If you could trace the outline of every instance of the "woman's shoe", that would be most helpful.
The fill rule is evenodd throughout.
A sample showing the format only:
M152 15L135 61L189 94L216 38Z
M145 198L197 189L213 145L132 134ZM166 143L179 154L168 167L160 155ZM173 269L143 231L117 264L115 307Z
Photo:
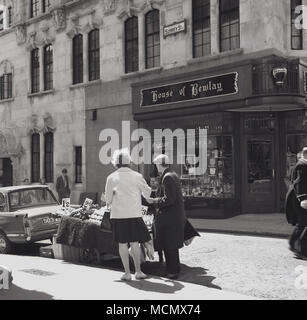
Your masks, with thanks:
M121 278L122 281L131 281L132 279L131 274L129 274L125 273Z
M137 274L136 272L135 279L138 280L142 280L147 278L147 275L142 272L138 272Z

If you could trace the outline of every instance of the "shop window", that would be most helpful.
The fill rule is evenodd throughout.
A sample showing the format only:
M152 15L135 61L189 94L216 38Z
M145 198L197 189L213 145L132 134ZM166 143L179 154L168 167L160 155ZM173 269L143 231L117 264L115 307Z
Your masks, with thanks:
M192 7L193 5L193 54L194 58L195 58L211 54L211 37L210 14L210 0L193 0Z
M222 52L236 49L240 47L240 13L239 0L220 0L220 51Z
M183 152L180 151L182 147L180 137L174 135L172 146L168 144L172 141L162 141L160 137L158 144L152 140L153 153L164 153L166 148L168 152L173 152L173 157L174 163L171 168L180 176L182 186L183 196L187 199L199 198L220 199L228 198L232 200L235 196L235 187L233 137L233 118L231 114L215 113L214 114L200 115L196 117L175 118L170 121L164 120L152 121L150 125L153 138L155 129L160 128L169 128L174 133L176 129L182 129L184 132ZM197 170L201 156L200 151L205 150L206 146L207 141L207 170L204 172ZM199 138L200 129L207 129L207 140ZM192 140L188 136L188 130L194 130ZM153 168L148 168L149 174L152 175ZM204 142L204 146L199 144Z
M82 147L80 146L76 147L75 148L75 183L82 183Z
M51 90L53 87L53 49L52 45L48 45L44 47L44 90Z
M40 178L40 137L39 133L34 133L31 138L31 181L34 183L39 182Z
M3 100L12 98L12 73L8 73L0 76L0 100Z
M40 88L40 65L39 54L39 50L40 49L36 48L31 51L31 91L32 93L36 93L39 92Z
M35 17L39 14L40 8L40 0L31 0L30 3L30 16L31 18Z
M73 84L83 83L83 37L80 33L73 38Z
M88 45L89 73L89 81L91 81L96 80L100 78L100 46L99 35L99 31L100 30L96 29L90 32L88 36Z
M155 9L146 14L145 19L145 27L146 41L145 45L146 49L146 69L150 68L159 67L160 65L160 14L159 10Z
M302 0L291 0L291 49L294 50L302 50L303 48L303 29L301 29L297 28L296 23L295 23L300 13L295 13L296 6L297 7L302 5Z
M138 41L139 43L138 36L138 18L134 16L130 18L128 18L125 22L125 72L128 73L138 71L139 67L139 50Z
M54 179L53 168L53 161L54 143L53 133L49 132L44 135L45 140L44 145L44 171L45 181L48 183L52 183Z

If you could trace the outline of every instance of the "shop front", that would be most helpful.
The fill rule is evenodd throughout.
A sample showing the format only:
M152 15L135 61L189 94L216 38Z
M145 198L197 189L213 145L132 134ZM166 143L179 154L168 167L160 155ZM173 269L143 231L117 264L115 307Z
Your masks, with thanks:
M305 66L299 61L289 61L275 57L269 57L260 61L251 60L226 66L168 77L160 77L148 82L137 83L133 85L133 108L134 118L138 123L139 127L147 129L153 138L159 132L162 142L159 146L155 145L156 140L151 138L152 154L159 152L172 153L173 163L172 167L180 177L187 211L190 217L223 217L241 213L263 213L282 212L284 199L291 169L296 160L296 155L307 143L307 115L305 111L306 104L304 88L304 78ZM200 172L196 167L200 165L202 148L206 148L206 171ZM152 166L144 165L144 173L146 177L152 176L154 171ZM193 131L195 135L195 145L189 147L189 135ZM199 133L206 131L207 137L205 141L201 139ZM173 132L171 140L164 133ZM181 129L186 135L178 135ZM183 149L180 140L185 139Z

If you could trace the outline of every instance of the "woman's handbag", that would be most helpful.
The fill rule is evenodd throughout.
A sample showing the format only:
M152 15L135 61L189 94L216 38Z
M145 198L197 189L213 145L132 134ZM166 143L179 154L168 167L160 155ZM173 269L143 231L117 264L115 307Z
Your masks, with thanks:
M111 211L105 211L102 221L101 226L101 228L107 230L111 230L110 212Z

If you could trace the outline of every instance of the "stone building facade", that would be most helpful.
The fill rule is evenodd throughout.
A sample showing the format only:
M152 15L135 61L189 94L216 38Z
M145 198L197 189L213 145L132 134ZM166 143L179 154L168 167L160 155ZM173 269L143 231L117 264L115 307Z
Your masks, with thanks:
M304 78L306 66L304 61L307 44L307 30L293 30L293 8L301 4L307 6L307 0L201 0L33 0L1 0L0 6L0 88L2 74L12 75L12 88L3 87L10 97L0 99L0 160L0 173L12 163L12 182L17 185L26 179L33 180L33 158L40 179L45 179L47 174L50 185L53 189L56 176L63 167L68 167L72 182L74 203L82 191L103 192L107 175L113 170L112 165L103 165L98 157L104 142L100 132L108 128L121 132L123 120L129 121L131 133L135 128L168 128L204 126L210 128L209 132L216 146L213 153L228 153L230 158L227 171L219 170L224 160L216 158L216 170L212 166L211 175L183 182L188 203L214 215L231 207L240 212L281 210L283 187L288 158L278 162L288 151L293 155L304 141L306 123ZM152 88L159 90L188 83L192 80L203 81L212 80L230 81L223 78L226 73L234 76L236 90L229 95L211 93L210 99L205 95L196 100L162 101L156 104L141 105L141 94ZM253 159L249 159L248 148L255 147L265 150L267 145L274 146L278 158L271 155L264 161L271 173L256 179L252 177L249 167ZM51 88L45 84L51 75L47 73L45 50L50 44L52 51L53 82ZM292 130L288 120L288 112L295 114L294 122L303 124L299 132ZM148 177L152 168L140 165L139 169ZM39 134L39 146L33 147L33 134ZM45 144L52 134L53 151ZM225 138L229 146L225 152L221 142ZM266 194L257 191L258 185L264 186ZM258 204L254 209L247 206L253 201ZM76 166L77 152L82 163ZM232 182L225 182L227 174ZM246 190L253 190L252 194L245 194ZM291 147L283 142L290 140ZM134 54L127 58L127 51ZM127 24L132 26L128 33Z

